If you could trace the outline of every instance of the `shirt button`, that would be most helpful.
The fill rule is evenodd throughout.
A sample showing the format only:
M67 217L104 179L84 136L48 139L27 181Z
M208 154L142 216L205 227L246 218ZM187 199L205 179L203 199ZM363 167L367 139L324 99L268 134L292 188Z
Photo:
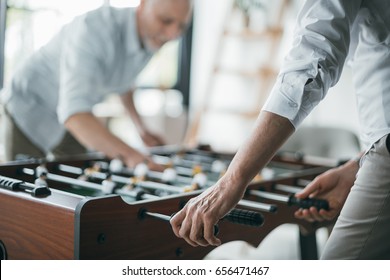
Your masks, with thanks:
M298 107L298 104L294 102L289 102L289 104L288 102L289 106L294 108Z

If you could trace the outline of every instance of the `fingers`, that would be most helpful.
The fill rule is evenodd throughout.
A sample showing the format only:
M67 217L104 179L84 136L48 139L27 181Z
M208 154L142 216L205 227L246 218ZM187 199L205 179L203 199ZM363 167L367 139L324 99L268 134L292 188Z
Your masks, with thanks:
M183 209L174 216L170 221L174 234L179 238L183 238L187 243L194 247L197 247L198 245L197 243L192 241L188 236L189 236L188 232L188 228L186 220L186 209Z
M148 133L150 134L145 134L142 138L144 144L150 147L154 146L158 146L165 145L165 142L160 136L152 134Z
M172 229L175 235L180 238L181 237L179 233L181 226L182 222L184 219L186 214L185 213L184 209L177 213L170 219L170 223L172 227Z
M166 144L162 137L156 136L155 139L155 146L159 146L164 145Z
M207 240L207 245L217 246L221 245L221 240L216 237L215 235L214 228L215 224L210 222L204 224L203 237L206 242Z
M148 157L146 161L148 166L150 170L157 171L161 172L165 170L166 167L162 165L158 164L151 159L149 158Z
M295 194L295 196L302 199L311 196L309 197L313 197L317 195L321 190L321 181L319 177L317 177L311 182L302 190L299 192Z
M190 211L191 208L185 207L172 218L170 222L174 233L177 237L182 238L189 244L194 247L199 246L218 246L221 244L221 240L217 238L214 234L214 223L206 219L201 215L195 211Z
M302 209L302 208L298 210L294 213L294 216L299 219L303 219L309 222L320 221L324 221L324 218L317 209L318 208L312 207L308 209Z
M328 211L327 211L323 209L318 210L317 208L313 207L312 207L308 209L298 209L294 214L295 217L299 219L303 219L309 222L316 222L328 221L332 220L336 217L338 212L336 209L332 209Z
M133 157L129 158L125 161L126 166L130 168L135 168L139 166L140 165L144 165L143 169L148 170L150 170L162 172L166 167L155 162L150 157L143 155L139 153L134 153Z
M302 199L311 196L315 196L319 191L319 185L318 183L317 185L315 181L313 181L302 190L299 192L295 194L295 196Z

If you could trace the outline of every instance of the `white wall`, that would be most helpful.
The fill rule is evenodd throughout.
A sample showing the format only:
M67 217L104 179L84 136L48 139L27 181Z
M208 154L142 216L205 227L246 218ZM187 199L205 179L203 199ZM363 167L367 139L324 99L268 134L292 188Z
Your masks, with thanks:
M215 0L211 1L203 0L195 0L194 23L194 28L193 32L194 36L192 50L193 48L192 65L191 101L196 107L202 101L205 95L205 90L207 86L208 77L210 77L216 51L218 37L222 31L224 18L233 0Z
M190 118L202 102L208 102L207 84L210 77L214 61L214 57L217 51L222 51L216 49L219 36L222 31L222 24L225 16L233 0L196 0L195 13L192 78L191 91L192 97L191 101L193 105ZM354 93L352 85L352 74L350 69L345 67L344 72L338 84L330 90L326 98L312 113L304 122L303 125L324 126L329 126L347 129L358 134L359 130ZM231 125L217 124L211 120L207 125L211 125L218 126L224 130L225 136L234 131L237 140L228 146L229 149L234 148L242 142L248 133L254 121L242 125L235 123L228 118L222 118L225 122L229 121ZM286 47L281 52L282 56L287 50L290 40L295 20L296 14L302 1L297 0L291 11L285 30L285 35L283 43ZM227 140L220 138L220 133L216 133L215 127L206 129L207 141L213 141L214 137L218 134L220 139L214 141L216 143ZM218 91L224 91L228 89L218 87ZM263 51L259 47L259 52ZM238 124L239 128L235 127Z

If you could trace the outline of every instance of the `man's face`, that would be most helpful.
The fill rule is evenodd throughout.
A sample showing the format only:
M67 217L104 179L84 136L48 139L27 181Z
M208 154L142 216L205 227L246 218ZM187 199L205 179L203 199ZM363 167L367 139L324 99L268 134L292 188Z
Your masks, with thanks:
M191 18L192 5L191 0L142 0L138 10L138 26L141 39L145 47L150 50L155 51L157 50L167 42L178 38L186 28Z

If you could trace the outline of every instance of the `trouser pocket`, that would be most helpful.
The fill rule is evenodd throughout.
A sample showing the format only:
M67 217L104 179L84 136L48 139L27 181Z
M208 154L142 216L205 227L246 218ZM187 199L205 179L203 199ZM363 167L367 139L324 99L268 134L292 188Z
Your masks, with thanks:
M390 134L388 134L386 140L386 146L387 150L389 153L390 155Z

